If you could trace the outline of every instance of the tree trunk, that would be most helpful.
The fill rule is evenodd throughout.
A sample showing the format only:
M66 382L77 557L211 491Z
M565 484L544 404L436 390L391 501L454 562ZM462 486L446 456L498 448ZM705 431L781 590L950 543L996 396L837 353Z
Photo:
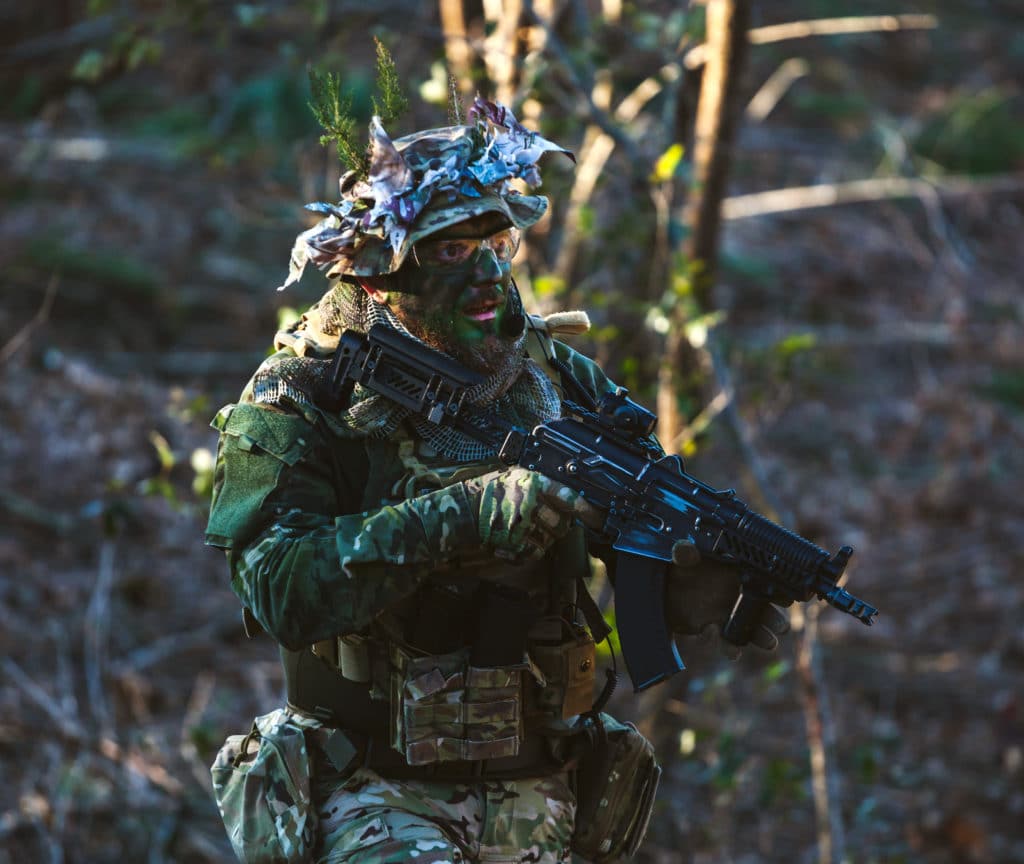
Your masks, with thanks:
M492 95L500 102L513 108L518 87L523 41L520 37L523 14L523 0L483 0L484 17L492 31L484 41L484 61L493 89Z
M711 311L711 294L716 268L721 205L725 192L740 107L740 87L748 46L746 35L750 18L750 0L709 0L707 7L707 58L704 68L694 133L693 180L684 212L684 222L689 232L684 248L690 272L691 285L698 315ZM699 347L690 343L685 331L686 319L679 306L670 316L671 324L659 376L658 400L659 436L664 446L673 453L686 422L680 404L687 394L698 403L707 402L707 396L699 382L708 379L709 364Z
M464 91L472 86L472 52L469 41L463 0L439 0L440 18L444 40L445 55L449 73L458 81L460 91Z

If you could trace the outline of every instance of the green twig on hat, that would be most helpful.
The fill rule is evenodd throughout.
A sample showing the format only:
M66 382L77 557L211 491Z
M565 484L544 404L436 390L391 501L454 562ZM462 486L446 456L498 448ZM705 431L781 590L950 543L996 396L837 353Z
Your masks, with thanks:
M360 179L366 179L370 166L370 153L357 130L357 120L352 113L352 100L350 95L343 95L341 91L341 78L339 74L310 67L309 74L312 100L308 103L315 117L325 131L319 140L325 146L334 141L340 161ZM381 118L382 124L391 125L408 107L408 101L401 88L395 63L386 46L375 36L376 52L376 85L381 98L372 97L373 113Z
M369 157L366 144L361 141L356 129L356 119L351 113L351 97L342 95L340 76L329 71L322 72L311 66L308 70L312 99L308 104L317 120L326 133L320 136L321 145L326 146L334 141L339 158L346 167L365 178L369 167Z
M372 101L374 114L380 117L383 126L391 126L408 107L408 100L401 89L395 64L391 55L380 39L375 37L376 53L377 57L376 66L377 75L376 82L381 95L380 102L375 96Z

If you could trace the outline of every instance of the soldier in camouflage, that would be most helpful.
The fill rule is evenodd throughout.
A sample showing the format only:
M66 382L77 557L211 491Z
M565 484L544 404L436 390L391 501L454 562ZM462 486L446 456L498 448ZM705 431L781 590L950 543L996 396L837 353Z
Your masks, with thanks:
M258 719L249 735L231 737L214 764L214 787L235 852L244 862L568 862L577 826L579 741L594 723L594 648L580 601L592 554L604 558L614 574L614 553L587 537L597 515L574 491L531 471L503 468L494 452L452 430L438 428L359 385L341 410L326 408L324 383L341 332L383 324L420 340L486 376L470 400L527 427L559 416L564 373L597 396L615 388L599 368L555 337L587 326L581 312L543 319L525 314L510 272L520 233L544 215L546 198L515 191L512 180L538 186L537 160L546 152L567 152L521 126L503 106L477 99L466 125L429 130L392 141L376 120L372 125L369 176L343 176L340 203L308 205L325 218L295 241L287 285L311 262L327 272L331 287L296 325L277 335L276 352L261 365L238 401L218 413L219 447L207 543L226 550L233 588L245 609L247 629L266 630L279 644L289 693L286 707ZM693 566L692 551L682 547L665 606L677 633L697 633L726 619L739 590L735 577ZM770 608L754 642L770 649L786 621ZM646 823L634 799L625 818L638 842Z

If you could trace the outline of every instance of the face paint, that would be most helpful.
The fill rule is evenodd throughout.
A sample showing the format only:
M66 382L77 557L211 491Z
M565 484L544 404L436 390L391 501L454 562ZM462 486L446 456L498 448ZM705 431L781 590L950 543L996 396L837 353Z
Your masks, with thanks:
M449 354L470 368L485 374L496 372L516 349L518 334L510 336L503 335L502 323L508 314L508 299L511 281L511 263L499 261L494 251L482 245L469 258L457 264L434 267L421 267L409 260L395 275L389 287L390 308L409 330L428 345Z

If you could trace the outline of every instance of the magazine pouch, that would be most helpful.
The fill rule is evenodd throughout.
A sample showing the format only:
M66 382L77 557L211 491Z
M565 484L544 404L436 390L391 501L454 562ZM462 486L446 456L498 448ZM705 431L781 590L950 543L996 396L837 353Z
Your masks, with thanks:
M466 650L440 655L414 656L397 644L391 644L391 743L410 766L449 761L476 761L515 756L519 752L522 734L521 686L525 663L500 667L483 667L473 665Z
M243 864L301 864L309 859L316 832L316 816L311 804L309 758L304 729L282 709L256 718L248 735L231 735L218 753L211 768L214 795L235 854Z
M576 771L577 819L571 846L573 852L595 864L605 864L634 854L644 838L652 810L661 770L655 758L653 747L632 723L620 723L604 713L584 720L584 749Z

